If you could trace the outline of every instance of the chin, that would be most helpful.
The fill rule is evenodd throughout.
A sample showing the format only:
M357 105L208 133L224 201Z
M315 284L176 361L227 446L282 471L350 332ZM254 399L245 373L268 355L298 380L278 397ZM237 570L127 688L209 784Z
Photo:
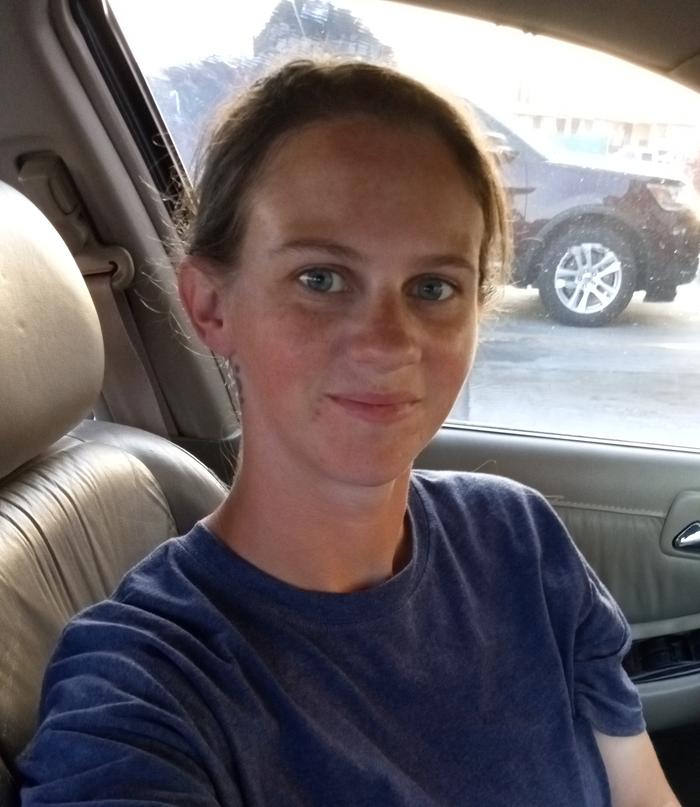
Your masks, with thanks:
M417 456L424 448L437 430L432 430L424 426L392 431L383 433L363 434L356 431L342 435L335 434L333 439L328 439L317 457L322 475L339 482L369 487L377 487L389 484L409 473Z
M387 458L381 458L369 451L365 456L361 457L344 456L334 457L332 462L324 463L324 473L330 479L347 484L365 487L379 487L390 484L410 473L416 455Z

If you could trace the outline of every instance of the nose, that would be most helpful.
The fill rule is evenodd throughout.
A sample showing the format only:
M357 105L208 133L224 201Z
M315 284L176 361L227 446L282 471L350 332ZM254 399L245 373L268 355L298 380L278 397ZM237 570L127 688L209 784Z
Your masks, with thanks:
M351 359L359 364L371 365L386 372L418 362L421 355L418 327L405 298L400 292L386 292L373 299L365 299L352 322L349 344L349 354Z

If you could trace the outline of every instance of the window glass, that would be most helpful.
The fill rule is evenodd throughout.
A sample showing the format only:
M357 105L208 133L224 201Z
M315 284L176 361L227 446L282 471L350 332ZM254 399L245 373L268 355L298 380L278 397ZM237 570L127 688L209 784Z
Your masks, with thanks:
M340 4L317 0L234 2L203 0L191 5L155 0L136 4L129 0L111 0L111 5L188 169L192 166L198 140L217 105L277 63L300 55L330 53L393 65L442 89L474 109L500 162L510 198L515 244L514 276L494 310L484 316L477 362L448 422L635 442L700 447L700 280L697 275L700 246L700 94L609 56L502 26L392 2L345 0Z

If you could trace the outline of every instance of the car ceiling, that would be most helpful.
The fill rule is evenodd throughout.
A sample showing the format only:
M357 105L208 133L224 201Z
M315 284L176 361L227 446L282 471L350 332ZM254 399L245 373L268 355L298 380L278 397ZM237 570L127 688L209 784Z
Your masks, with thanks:
M661 73L700 91L700 0L665 0L661 2L646 0L587 0L581 3L570 0L435 0L431 3L424 0L413 4L474 16L603 50ZM499 69L498 58L495 54L493 69ZM502 69L512 69L512 65L503 62Z

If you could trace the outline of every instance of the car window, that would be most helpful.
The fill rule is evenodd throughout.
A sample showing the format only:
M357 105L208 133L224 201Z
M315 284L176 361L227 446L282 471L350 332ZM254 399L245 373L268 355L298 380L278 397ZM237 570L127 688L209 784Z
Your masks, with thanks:
M443 89L477 116L488 144L501 166L510 199L515 251L512 279L493 309L484 315L476 365L447 422L451 424L673 446L700 447L700 279L697 272L700 247L700 94L611 57L507 27L393 2L345 0L340 5L322 0L258 0L254 3L201 0L196 5L111 0L111 7L188 171L193 171L198 143L218 105L283 59L330 53L392 65Z

